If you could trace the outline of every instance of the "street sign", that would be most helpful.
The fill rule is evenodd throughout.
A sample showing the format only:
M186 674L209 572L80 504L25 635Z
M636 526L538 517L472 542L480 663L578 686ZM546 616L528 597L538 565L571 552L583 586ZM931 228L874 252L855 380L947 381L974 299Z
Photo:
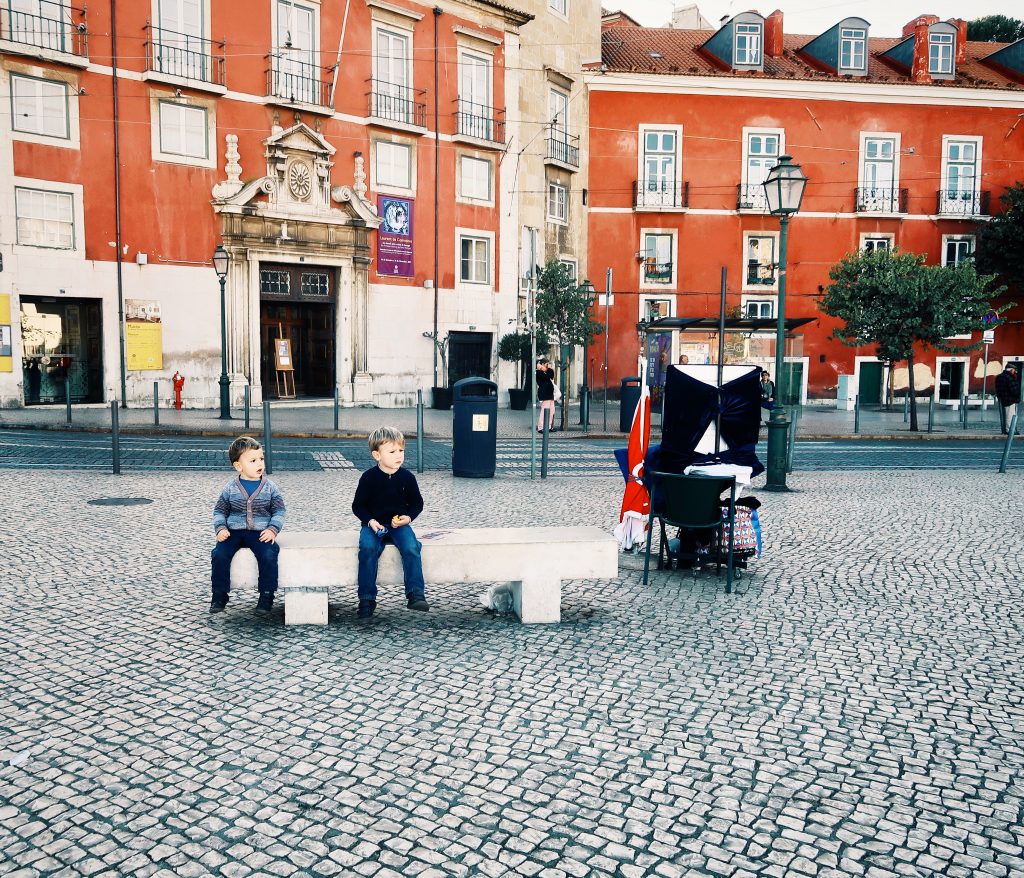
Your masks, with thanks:
M993 344L995 340L995 330L983 330L983 338L982 340L985 345Z
M989 310L983 315L982 319L982 323L986 325L990 325L995 324L998 320L998 314L993 310Z

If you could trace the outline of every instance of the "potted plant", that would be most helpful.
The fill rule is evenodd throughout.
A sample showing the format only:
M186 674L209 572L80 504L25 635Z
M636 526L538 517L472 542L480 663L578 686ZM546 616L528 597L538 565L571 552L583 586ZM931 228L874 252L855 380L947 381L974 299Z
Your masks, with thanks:
M443 337L440 337L432 331L425 331L421 334L433 342L437 351L441 364L441 371L440 378L443 386L432 386L432 408L439 410L447 410L451 408L452 402L452 391L448 384L447 349L450 338L450 333L445 333Z
M518 331L505 334L499 341L497 352L499 359L517 364L517 387L509 388L510 408L514 410L525 410L529 403L531 394L527 386L527 381L529 374L531 348L530 337L528 333Z

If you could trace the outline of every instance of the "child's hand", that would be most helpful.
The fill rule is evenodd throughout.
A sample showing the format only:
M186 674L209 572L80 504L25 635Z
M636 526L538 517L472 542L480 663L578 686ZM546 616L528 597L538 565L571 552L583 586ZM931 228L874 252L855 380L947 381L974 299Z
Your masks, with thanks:
M412 519L406 515L397 515L392 518L392 528L397 528L411 523Z
M230 533L227 529L222 529L217 532L216 537L217 542L222 542L226 540L230 537Z
M276 533L273 529L267 528L260 532L259 541L263 543L272 543L276 542Z
M368 526L373 530L375 534L386 528L377 521L378 520L372 519L368 522Z

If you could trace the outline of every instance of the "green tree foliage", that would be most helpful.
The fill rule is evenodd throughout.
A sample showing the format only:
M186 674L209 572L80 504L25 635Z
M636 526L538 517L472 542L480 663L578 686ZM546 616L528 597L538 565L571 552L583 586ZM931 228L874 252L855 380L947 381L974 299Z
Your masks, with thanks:
M943 352L961 353L977 348L981 342L961 344L949 341L951 336L976 332L983 328L981 318L991 307L990 301L1000 290L989 290L995 276L978 274L971 259L954 268L926 265L923 255L877 250L849 254L829 271L830 283L819 306L824 313L843 321L843 325L834 330L833 336L848 346L875 345L880 359L893 363L904 361L908 363L911 423L911 430L918 430L914 377L915 348L934 348Z
M968 22L967 31L968 39L974 41L999 42L1012 43L1024 37L1024 21L998 14L981 17Z
M498 343L497 354L500 360L517 363L518 383L520 387L527 388L527 380L533 374L530 370L531 362L531 340L528 332L517 331L503 335ZM537 350L545 351L549 340L538 332L536 343Z
M557 261L550 261L539 273L536 299L536 317L539 331L555 341L564 359L560 362L563 399L568 397L565 383L566 368L572 359L573 348L578 345L587 346L593 339L604 331L604 325L590 316L589 291L577 282L565 264ZM568 407L563 405L562 418L562 429L566 428Z
M1018 181L1000 196L1003 210L986 223L980 224L977 231L975 259L979 271L999 274L1003 282L1019 293L1024 287L1024 184Z

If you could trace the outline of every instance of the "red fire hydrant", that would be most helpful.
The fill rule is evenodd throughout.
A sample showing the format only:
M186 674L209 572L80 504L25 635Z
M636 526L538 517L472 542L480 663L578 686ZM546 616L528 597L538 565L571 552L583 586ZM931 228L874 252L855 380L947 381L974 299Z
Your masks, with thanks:
M185 382L185 378L176 371L172 377L175 398L174 405L175 409L180 410L182 407L182 399L181 395L183 386Z

